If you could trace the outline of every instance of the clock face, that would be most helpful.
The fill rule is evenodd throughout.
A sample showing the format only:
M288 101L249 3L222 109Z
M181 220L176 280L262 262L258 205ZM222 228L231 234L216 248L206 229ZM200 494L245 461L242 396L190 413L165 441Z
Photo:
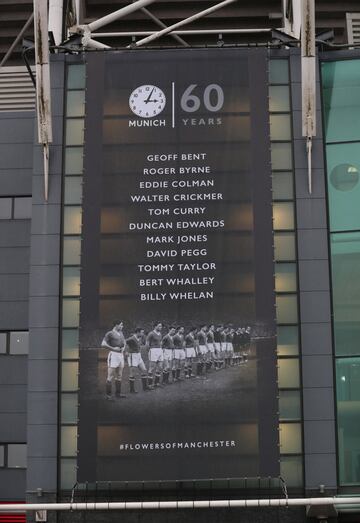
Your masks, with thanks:
M143 85L136 88L131 94L129 98L129 106L133 113L140 117L149 118L156 116L162 112L166 103L166 98L164 92L159 88L153 85Z

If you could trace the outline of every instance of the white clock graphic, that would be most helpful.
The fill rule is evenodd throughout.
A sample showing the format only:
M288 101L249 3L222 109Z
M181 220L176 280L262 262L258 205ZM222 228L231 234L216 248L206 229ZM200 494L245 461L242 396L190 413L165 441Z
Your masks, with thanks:
M133 113L140 117L149 118L156 116L162 112L166 103L166 98L164 92L159 88L153 85L143 85L136 88L131 94L129 98L129 106Z

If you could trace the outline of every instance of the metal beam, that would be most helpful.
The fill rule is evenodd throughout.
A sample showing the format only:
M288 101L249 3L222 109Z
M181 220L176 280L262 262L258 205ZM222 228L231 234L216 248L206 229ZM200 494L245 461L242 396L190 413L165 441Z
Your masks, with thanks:
M24 35L29 26L33 23L34 13L32 13L27 21L24 25L20 32L18 34L14 41L0 63L0 67L4 66L7 61L10 57L17 44L18 44Z
M87 26L90 32L94 31L99 28L111 23L137 10L150 4L155 2L157 0L138 0L122 8L91 23Z
M145 14L152 20L160 27L163 29L167 28L166 24L165 24L158 18L150 12L147 8L144 7L140 10ZM190 47L190 45L184 40L181 37L174 33L170 35L179 43L185 47Z
M249 34L268 33L274 30L270 28L256 29L220 29L212 29L190 30L176 30L170 33L170 35L194 35L217 34ZM143 36L152 35L158 33L155 31L129 31L125 32L118 32L96 33L92 33L92 37L98 38L113 37L120 37Z
M207 9L197 13L196 14L181 21L172 25L153 34L135 43L135 46L138 47L146 44L152 41L157 39L166 34L171 33L175 29L205 16L225 6L235 2L236 0L225 0ZM127 46L130 48L131 46Z

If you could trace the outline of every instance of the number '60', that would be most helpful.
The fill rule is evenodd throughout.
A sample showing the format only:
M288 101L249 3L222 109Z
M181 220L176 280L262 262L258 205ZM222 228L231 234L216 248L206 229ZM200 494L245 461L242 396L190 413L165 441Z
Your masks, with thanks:
M224 93L222 88L217 84L210 84L205 87L203 94L203 101L205 108L209 111L214 112L219 111L222 107L224 103ZM181 107L183 111L190 112L195 112L199 109L201 105L201 101L199 97L192 93L197 86L197 84L190 84L184 92L181 98Z

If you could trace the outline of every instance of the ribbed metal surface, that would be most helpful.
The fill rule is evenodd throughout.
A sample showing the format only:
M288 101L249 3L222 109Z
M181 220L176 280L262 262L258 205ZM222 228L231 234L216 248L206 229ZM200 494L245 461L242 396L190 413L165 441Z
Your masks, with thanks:
M348 40L350 44L360 44L360 13L349 13L348 12L347 17Z
M7 111L15 111L34 110L35 106L35 90L27 70L25 66L7 66L0 68L0 112Z

